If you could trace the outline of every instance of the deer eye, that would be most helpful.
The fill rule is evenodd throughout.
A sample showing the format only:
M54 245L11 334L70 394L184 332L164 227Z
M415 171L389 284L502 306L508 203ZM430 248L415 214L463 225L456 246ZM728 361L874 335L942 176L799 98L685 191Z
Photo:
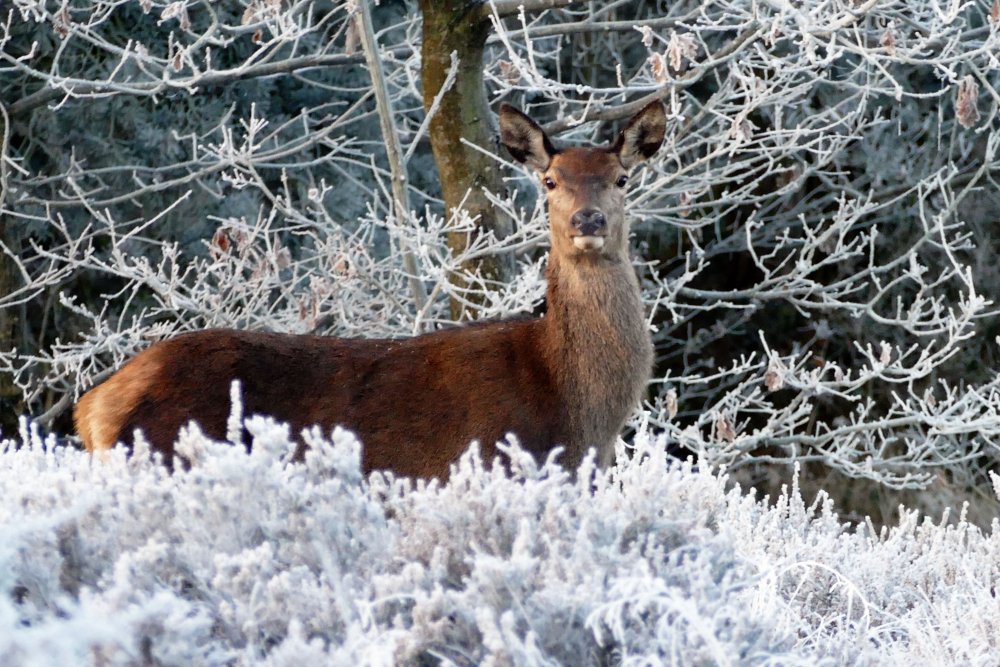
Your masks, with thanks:
M552 190L556 188L556 184L554 180L550 177L546 177L543 181L544 184L547 189Z
M623 175L617 179L616 183L617 187L622 188L626 187L627 181L628 181L627 176Z

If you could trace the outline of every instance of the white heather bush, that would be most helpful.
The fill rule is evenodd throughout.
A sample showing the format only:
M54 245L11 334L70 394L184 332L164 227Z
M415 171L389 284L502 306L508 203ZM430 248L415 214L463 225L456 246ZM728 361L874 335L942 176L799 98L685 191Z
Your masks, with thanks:
M359 443L346 431L306 434L311 446L304 463L290 462L293 445L286 428L256 417L248 422L254 449L209 441L193 429L182 433L178 446L195 464L170 476L141 449L131 459L117 449L99 461L24 426L19 439L0 446L0 649L4 665L199 665L432 664L477 665L994 664L1000 648L1000 611L994 587L1000 573L1000 532L996 521L988 535L963 519L933 521L901 509L898 526L880 530L842 525L826 500L805 507L796 488L763 503L715 474L667 459L661 442L640 431L633 452L606 474L586 463L575 478L551 461L540 467L512 444L510 471L483 465L474 450L461 461L448 484L415 484L378 473L365 480L359 470Z

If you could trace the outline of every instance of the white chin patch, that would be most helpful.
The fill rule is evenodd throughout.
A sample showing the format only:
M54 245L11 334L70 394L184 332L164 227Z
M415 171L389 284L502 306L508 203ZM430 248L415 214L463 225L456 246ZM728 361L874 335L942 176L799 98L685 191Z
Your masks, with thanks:
M603 248L605 240L603 237L597 236L573 236L573 242L576 247L581 250L588 251L599 250Z

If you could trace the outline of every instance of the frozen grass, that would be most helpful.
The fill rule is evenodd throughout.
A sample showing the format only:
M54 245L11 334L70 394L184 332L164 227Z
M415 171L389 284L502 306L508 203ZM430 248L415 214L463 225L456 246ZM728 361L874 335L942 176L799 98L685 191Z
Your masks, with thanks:
M292 446L285 428L255 417L248 424L255 443L251 452L186 431L177 446L196 464L171 476L141 454L129 459L119 450L99 461L26 430L0 448L0 646L3 665L182 665L451 664L460 665L995 664L1000 651L1000 607L994 587L1000 568L1000 529L986 534L964 521L932 521L905 510L892 530L850 529L839 523L828 502L805 507L794 486L778 499L763 503L711 473L667 460L659 443L640 431L632 457L605 476L585 464L575 480L552 463L539 467L515 447L510 449L512 472L484 469L474 452L462 459L449 484L413 485L378 474L365 481L359 470L357 441L347 432L309 434L311 448L304 463L288 462Z

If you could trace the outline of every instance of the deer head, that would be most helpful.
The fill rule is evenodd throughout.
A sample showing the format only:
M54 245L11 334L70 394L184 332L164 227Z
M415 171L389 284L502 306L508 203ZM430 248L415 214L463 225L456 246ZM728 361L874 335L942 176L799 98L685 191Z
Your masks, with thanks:
M501 141L515 160L537 171L546 190L551 232L552 253L559 257L589 261L604 259L620 260L627 259L627 226L625 220L625 194L630 169L654 155L664 140L666 118L662 104L655 100L643 108L630 120L611 146L602 148L556 148L539 125L529 117L511 106L503 103L500 110Z

